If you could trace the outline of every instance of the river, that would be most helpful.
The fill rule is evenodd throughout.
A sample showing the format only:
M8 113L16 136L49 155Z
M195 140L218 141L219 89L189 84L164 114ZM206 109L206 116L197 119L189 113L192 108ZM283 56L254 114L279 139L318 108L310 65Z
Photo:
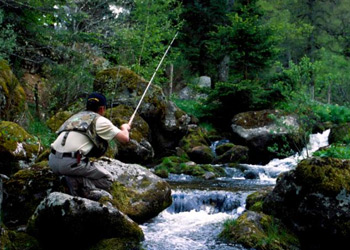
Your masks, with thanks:
M299 161L309 156L319 148L328 145L328 141L329 129L325 132L311 135L309 144L304 148L302 152L284 159L275 159L271 161L266 165L259 165L241 164L246 169L251 170L258 174L256 179L245 179L243 172L232 168L225 168L229 176L222 178L218 178L214 180L204 180L184 175L170 175L167 180L172 188L172 195L173 201L172 205L161 213L155 218L141 225L145 235L145 240L143 243L143 247L148 250L246 250L241 245L235 244L229 245L218 240L217 236L221 232L224 222L229 219L236 219L245 209L245 200L248 195L258 189L268 186L274 186L278 175L283 172L293 169Z

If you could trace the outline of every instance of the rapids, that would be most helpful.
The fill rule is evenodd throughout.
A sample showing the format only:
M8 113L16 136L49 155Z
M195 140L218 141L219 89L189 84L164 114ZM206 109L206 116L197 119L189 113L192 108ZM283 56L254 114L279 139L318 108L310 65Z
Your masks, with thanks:
M184 175L170 175L167 180L172 187L172 194L173 202L171 206L161 213L155 218L141 225L145 235L145 240L143 243L143 247L148 250L219 250L245 250L246 248L238 244L230 245L219 241L217 237L223 227L224 222L229 219L236 219L245 209L245 201L247 196L256 190L265 186L274 186L278 175L283 172L293 169L299 161L309 156L318 149L328 145L328 136L330 131L328 130L320 134L315 134L311 135L309 144L300 153L284 159L275 159L271 161L266 165L259 165L241 164L245 169L255 171L257 174L255 179L246 179L243 172L236 169L225 167L228 177L220 178L213 180L204 180ZM213 150L221 142L216 142L212 146Z

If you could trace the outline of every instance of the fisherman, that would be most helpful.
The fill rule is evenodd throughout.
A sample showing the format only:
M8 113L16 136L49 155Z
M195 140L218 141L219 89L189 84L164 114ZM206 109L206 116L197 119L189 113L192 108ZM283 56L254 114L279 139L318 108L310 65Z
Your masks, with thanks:
M88 198L95 196L96 200L96 190L107 193L104 190L108 191L112 183L112 175L105 169L95 164L89 160L89 157L101 157L106 151L110 140L115 139L121 143L125 143L129 142L129 138L130 124L121 124L120 129L112 124L112 122L103 116L106 110L106 100L105 96L99 93L93 93L88 96L86 107L86 111L79 112L68 119L57 131L58 137L51 145L51 152L49 156L49 165L55 174L64 175L71 194Z

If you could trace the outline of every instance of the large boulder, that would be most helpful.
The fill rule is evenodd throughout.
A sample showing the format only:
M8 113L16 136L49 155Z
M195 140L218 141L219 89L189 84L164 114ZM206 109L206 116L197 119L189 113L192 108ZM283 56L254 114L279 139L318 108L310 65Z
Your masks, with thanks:
M142 230L136 223L110 204L104 205L98 202L89 200L84 198L75 197L59 192L53 192L39 204L35 212L28 222L27 232L35 236L46 249L65 249L69 244L69 248L83 249L103 239L116 238L128 238L132 240L141 241L144 237Z
M137 112L147 123L151 131L151 138L149 141L156 155L163 155L173 151L180 139L187 131L187 126L191 121L190 117L173 103L167 100L161 88L155 84L151 84L148 89L140 106ZM107 98L111 100L111 106L124 105L130 107L134 111L138 104L148 84L149 83L132 71L124 67L120 66L119 67L107 69L99 72L96 76L94 83L94 90L105 94ZM146 148L146 151L150 150L150 145L146 145L148 140L144 140L141 144L141 147ZM126 120L129 121L130 117Z
M350 169L350 161L330 158L319 158L315 157L301 161L296 168L296 169L285 173L278 178L275 188L264 200L263 207L264 212L279 218L287 225L294 230L301 239L304 249L334 249L343 246L349 242L350 232Z
M142 166L135 164L127 164L108 158L104 158L106 159L95 162L108 170L112 173L114 180L110 191L113 196L111 202L114 206L137 222L141 223L154 217L170 205L172 201L170 185L166 182ZM69 189L64 184L63 180L52 173L46 162L41 162L19 171L7 180L4 180L3 187L6 194L3 203L3 218L6 225L12 228L26 223L28 219L34 212L39 203L50 193L55 191L68 193Z
M195 126L191 128L190 127L189 133L181 139L179 145L189 157L194 162L203 164L210 163L212 162L214 158L214 154L211 149L210 146L211 143L209 139L205 130L199 127Z
M113 197L112 204L135 221L139 223L142 223L158 215L162 211L172 204L172 200L171 193L171 189L168 183L145 168L137 164L126 164L114 159L105 158L94 163L107 169L113 175L114 181L112 185L111 191L110 191Z
M0 60L0 116L3 120L14 121L18 121L26 106L25 105L26 96L23 88L16 77L13 73L7 62L3 60Z
M105 94L108 99L112 100L112 106L116 106L122 104L136 108L137 105L141 97L147 86L148 82L139 76L134 72L122 66L103 70L97 73L95 79L93 86L94 90ZM152 84L149 88L138 111L141 116L146 119L159 118L165 109L165 96L160 87Z
M46 197L49 192L58 191L65 191L59 177L52 172L45 162L41 164L35 164L19 171L9 178L4 180L3 188L6 194L4 197L3 210L3 220L6 225L11 228L26 224L29 218L33 213L41 201Z
M249 148L249 162L252 163L266 164L271 160L275 158L280 158L292 155L292 154L301 149L302 139L300 132L299 125L296 117L291 115L282 115L278 110L264 110L260 111L252 111L236 114L232 120L232 141L238 144L246 146Z
M279 250L279 249L294 250L300 249L298 238L282 223L277 219L265 214L248 210L241 215L236 221L228 221L220 235L220 237L229 242L241 244L247 248Z
M151 132L149 126L146 122L140 115L136 114L132 124L132 128L130 131L130 142L125 144L117 142L117 153L112 157L115 157L121 161L127 163L145 163L149 162L153 159L154 155L154 150L150 142L151 136ZM118 106L108 109L106 113L106 117L110 119L112 123L119 127L123 124L128 122L133 113L133 108L123 105L118 105Z
M0 173L10 175L16 172L27 163L34 162L35 158L39 155L42 149L39 140L35 137L31 135L19 125L15 123L7 121L0 121Z

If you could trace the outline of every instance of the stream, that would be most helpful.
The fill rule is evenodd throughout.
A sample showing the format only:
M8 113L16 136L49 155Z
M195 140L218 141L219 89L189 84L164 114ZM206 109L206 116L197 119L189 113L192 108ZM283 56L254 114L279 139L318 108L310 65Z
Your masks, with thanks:
M297 163L301 160L309 156L319 148L328 145L328 137L330 130L324 131L326 132L311 135L309 144L303 149L301 153L282 159L275 159L264 165L259 165L241 164L245 169L255 171L257 178L253 179L245 179L242 171L233 168L225 167L228 177L218 178L211 180L206 180L184 175L169 175L168 182L172 188L173 204L156 217L140 226L146 235L142 246L148 250L204 250L208 249L217 250L243 250L247 249L240 245L236 244L229 245L218 240L217 236L222 230L224 222L229 219L235 219L244 212L246 197L254 191L267 186L274 186L278 175L283 172L288 171L296 167Z

